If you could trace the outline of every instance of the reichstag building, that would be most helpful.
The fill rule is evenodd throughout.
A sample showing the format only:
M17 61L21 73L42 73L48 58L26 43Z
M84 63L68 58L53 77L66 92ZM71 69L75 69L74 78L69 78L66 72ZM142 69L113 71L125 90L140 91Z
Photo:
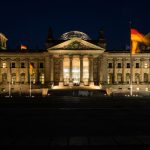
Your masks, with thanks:
M82 32L78 31L72 31L62 34L58 40L54 39L52 35L52 31L50 29L47 38L44 49L31 50L30 48L24 49L18 49L14 50L7 48L7 40L8 40L4 34L0 33L0 92L8 92L11 87L11 92L29 92L29 87L31 86L33 92L39 92L45 89L65 89L69 88L76 89L74 88L85 89L106 89L110 93L125 92L129 92L130 88L130 50L109 50L105 47L107 47L103 32L99 32L99 36L96 40L92 40L88 35ZM138 92L149 93L150 89L150 55L149 51L150 47L144 46L139 47L141 50L133 56L133 91ZM30 63L32 66L32 73L30 73ZM145 36L150 37L150 33Z

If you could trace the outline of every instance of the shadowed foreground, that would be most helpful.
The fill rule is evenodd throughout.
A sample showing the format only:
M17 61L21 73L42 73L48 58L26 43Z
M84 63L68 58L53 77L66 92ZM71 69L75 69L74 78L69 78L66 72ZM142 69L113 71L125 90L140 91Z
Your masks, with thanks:
M113 98L101 97L78 98L78 97L51 97L47 98L18 98L12 99L5 98L0 101L0 147L4 148L21 149L90 149L109 149L113 148L118 149L137 149L150 148L150 101L148 98L146 99L121 98L120 100L114 97Z

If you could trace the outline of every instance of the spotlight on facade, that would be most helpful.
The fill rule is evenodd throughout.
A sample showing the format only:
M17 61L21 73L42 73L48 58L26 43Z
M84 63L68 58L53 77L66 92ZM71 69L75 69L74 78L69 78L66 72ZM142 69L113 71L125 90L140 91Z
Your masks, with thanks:
M135 88L138 90L136 91L139 91L139 87Z

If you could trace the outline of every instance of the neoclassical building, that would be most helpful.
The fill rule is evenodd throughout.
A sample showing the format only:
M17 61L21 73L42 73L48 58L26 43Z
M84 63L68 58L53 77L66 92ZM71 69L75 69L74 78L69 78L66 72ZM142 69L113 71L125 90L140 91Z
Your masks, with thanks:
M15 49L17 50L8 49L6 44L7 40L4 34L0 33L0 93L8 92L10 89L12 93L13 92L29 92L30 84L33 92L40 91L43 89L54 89L58 88L63 89L67 88L94 89L107 89L108 93L115 92L126 92L128 93L130 89L130 66L131 68L130 59L130 50L106 50L106 43L102 30L99 34L98 40L93 40L86 34L82 32L77 31L73 31L62 34L58 40L54 39L52 35L52 31L50 29L48 35L45 45L45 49L37 49L33 50L29 49ZM137 53L133 56L133 91L138 92L149 93L150 89L150 58L149 47L140 46L141 51ZM33 67L31 75L30 71L30 64ZM150 37L149 34L146 36Z

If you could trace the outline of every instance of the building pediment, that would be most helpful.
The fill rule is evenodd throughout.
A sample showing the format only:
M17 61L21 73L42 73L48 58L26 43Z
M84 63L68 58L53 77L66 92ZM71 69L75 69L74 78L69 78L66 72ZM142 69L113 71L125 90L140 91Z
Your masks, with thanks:
M61 43L48 49L48 51L51 50L100 50L104 51L106 50L102 48L89 42L84 40L80 38L73 38L69 40Z

